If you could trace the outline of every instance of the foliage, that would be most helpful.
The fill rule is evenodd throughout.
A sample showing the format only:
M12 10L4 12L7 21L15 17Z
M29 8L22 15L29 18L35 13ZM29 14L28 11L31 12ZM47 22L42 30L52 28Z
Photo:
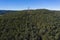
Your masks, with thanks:
M7 11L5 15L4 13L1 17L0 15L0 40L60 40L60 12L56 11L47 10L43 9L39 10L31 10L27 11L29 10L19 11L15 11L11 12L13 11L8 12Z

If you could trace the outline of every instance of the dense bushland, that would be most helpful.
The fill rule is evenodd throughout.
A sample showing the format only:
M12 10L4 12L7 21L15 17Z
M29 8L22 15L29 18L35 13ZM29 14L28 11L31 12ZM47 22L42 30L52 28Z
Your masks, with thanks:
M6 12L6 13L1 15L0 18L0 40L60 40L60 12L58 11L54 11L43 9L39 10L31 10L27 11L29 10L19 11L14 11Z

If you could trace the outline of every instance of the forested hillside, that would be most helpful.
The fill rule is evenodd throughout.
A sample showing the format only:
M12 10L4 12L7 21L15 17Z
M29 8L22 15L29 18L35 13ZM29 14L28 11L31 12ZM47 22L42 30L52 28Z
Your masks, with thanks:
M17 11L10 11L9 13L9 11L4 14L3 13L0 17L0 40L60 40L60 11L53 11L45 9L41 9L37 10L31 10Z

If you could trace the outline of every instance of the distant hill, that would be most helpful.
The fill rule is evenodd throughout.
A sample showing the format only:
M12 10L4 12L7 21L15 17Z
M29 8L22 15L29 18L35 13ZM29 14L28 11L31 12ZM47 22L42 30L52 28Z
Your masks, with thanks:
M0 14L5 14L7 12L4 10L0 10Z
M0 10L0 15L12 12L16 12L13 10Z
M39 9L35 10L28 10L16 11L12 11L0 10L0 14L4 14L1 16L0 17L0 40L60 40L60 11L57 11L45 9Z

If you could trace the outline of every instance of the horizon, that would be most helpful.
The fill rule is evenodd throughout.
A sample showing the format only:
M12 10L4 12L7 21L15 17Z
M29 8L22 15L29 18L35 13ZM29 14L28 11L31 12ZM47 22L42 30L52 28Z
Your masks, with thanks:
M31 9L35 10L36 9L43 9L56 10L60 10L60 5L59 7L60 1L60 0L0 0L0 10L28 10L28 8Z
M7 10L9 9L3 10L5 9L1 10L0 11L19 11L30 10L43 10L41 9L47 10L56 11L60 11L60 10L48 9L43 8L39 9L30 9L26 8L28 9L16 10Z

